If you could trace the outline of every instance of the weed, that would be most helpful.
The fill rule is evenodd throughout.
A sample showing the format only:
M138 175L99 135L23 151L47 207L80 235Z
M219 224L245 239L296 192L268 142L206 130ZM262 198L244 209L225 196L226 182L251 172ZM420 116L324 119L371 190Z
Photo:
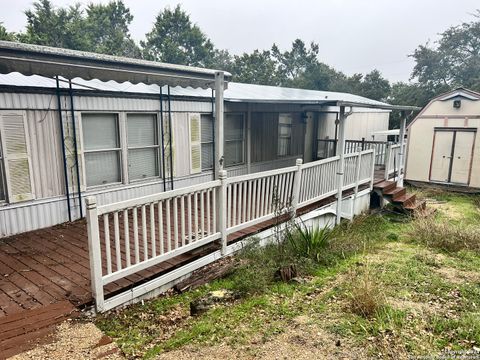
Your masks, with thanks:
M351 289L347 294L350 309L353 313L366 318L371 318L379 312L385 304L385 298L383 289L379 282L376 281L373 273L368 266L359 274L355 274L352 279L352 283L353 285Z
M453 224L446 221L439 222L432 216L419 218L413 222L412 231L409 233L412 238L428 247L435 248L449 252L457 252L461 250L468 250L480 252L480 227L476 226L468 225L461 223Z
M321 259L322 255L329 244L330 239L332 235L332 231L328 225L322 228L314 227L310 228L302 224L295 223L292 230L286 231L286 238L295 255L302 257L311 259L318 262Z

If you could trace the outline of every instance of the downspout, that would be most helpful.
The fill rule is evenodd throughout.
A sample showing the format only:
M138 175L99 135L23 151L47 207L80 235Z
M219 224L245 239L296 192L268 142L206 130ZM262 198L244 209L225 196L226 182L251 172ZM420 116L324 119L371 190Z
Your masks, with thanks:
M67 203L68 209L68 217L70 223L72 220L70 197L68 178L67 165L67 161L65 149L65 144L63 124L63 118L62 113L61 100L59 82L58 76L56 76L56 91L58 107L59 121L60 130L61 136L61 141L63 161L64 175L65 184L66 188Z
M173 156L172 135L172 127L171 106L171 101L170 86L169 84L167 88L168 92L168 107L169 127L169 152L170 172L170 180L171 186L170 190L174 190L173 177Z
M71 79L69 79L69 93L71 108L71 112L73 131L73 140L75 160L76 176L78 196L80 214L80 218L83 218L82 195L81 194L80 172L79 161L77 143L76 124L73 93L72 84Z
M160 86L159 96L160 106L160 110L161 130L161 135L162 155L162 168L163 186L163 190L165 193L166 189L166 185L165 170L166 172L165 163L165 154L164 133L164 126L163 105L163 97L162 86Z
M337 155L338 137L339 114L337 111L336 115L335 124L334 145L334 152L333 156L335 156Z
M399 158L398 187L403 187L404 180L405 174L405 147L404 143L406 124L406 120L407 116L405 111L401 111L401 120L399 136L400 147ZM403 172L402 174L402 170L403 168Z
M212 133L213 131L212 138L213 139L212 146L212 153L213 157L212 166L212 173L213 179L211 180L215 180L216 174L215 152L215 122L216 124L215 117L215 105L214 94L214 90L212 89L211 93L211 97L212 117Z

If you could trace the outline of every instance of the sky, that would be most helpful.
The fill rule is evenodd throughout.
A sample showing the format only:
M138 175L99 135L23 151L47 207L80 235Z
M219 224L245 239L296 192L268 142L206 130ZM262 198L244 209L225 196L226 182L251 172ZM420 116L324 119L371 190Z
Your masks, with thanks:
M135 17L130 27L133 38L139 42L151 28L158 12L166 6L175 7L178 3L190 14L192 21L202 29L218 48L227 49L233 54L239 54L257 49L269 49L274 42L282 49L290 48L292 41L299 38L308 43L315 42L320 46L320 60L349 75L356 73L366 73L376 68L390 81L408 81L415 62L408 56L420 45L429 42L433 44L448 27L471 21L476 10L480 8L480 2L476 0L298 0L186 0L182 1L158 0L123 0ZM0 20L9 31L21 31L26 24L25 10L31 7L33 0L0 0L0 4L8 2L8 6L2 6ZM52 0L57 7L75 3L106 2L109 0Z

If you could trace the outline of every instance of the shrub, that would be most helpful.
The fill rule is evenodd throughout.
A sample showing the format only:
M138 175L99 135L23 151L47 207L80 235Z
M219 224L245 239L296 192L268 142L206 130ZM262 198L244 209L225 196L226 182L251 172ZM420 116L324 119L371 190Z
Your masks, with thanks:
M316 228L308 228L304 223L300 224L295 223L292 228L286 232L286 238L295 256L300 257L308 258L316 261L320 261L322 255L326 248L328 247L332 232L328 225L322 228L314 227Z
M427 217L419 218L414 221L410 235L413 239L429 247L436 248L450 252L457 252L461 250L471 250L476 252L480 252L480 227L470 225L450 223L445 221L441 222L436 221L434 216Z

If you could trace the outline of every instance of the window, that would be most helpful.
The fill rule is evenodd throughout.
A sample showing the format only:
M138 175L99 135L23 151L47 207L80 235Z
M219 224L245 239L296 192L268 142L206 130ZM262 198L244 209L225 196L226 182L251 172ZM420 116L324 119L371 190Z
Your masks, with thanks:
M201 115L201 152L202 166L202 170L209 170L213 168L214 156L213 150L214 148L213 122L212 115Z
M121 151L120 147L118 118L116 114L82 114L82 121L85 161L86 180L87 186L93 186L121 182Z
M224 134L225 138L225 149L224 153L225 159L225 166L230 166L244 163L244 119L243 114L225 114Z
M159 176L160 173L159 148L160 150L157 122L157 117L153 114L127 114L127 134L128 156L128 171L130 180L136 180Z
M279 114L278 130L278 134L279 138L278 141L278 156L286 156L291 155L291 151L292 129L292 114Z
M6 193L7 195L5 178L4 165L4 158L1 143L0 141L0 202L6 200Z

